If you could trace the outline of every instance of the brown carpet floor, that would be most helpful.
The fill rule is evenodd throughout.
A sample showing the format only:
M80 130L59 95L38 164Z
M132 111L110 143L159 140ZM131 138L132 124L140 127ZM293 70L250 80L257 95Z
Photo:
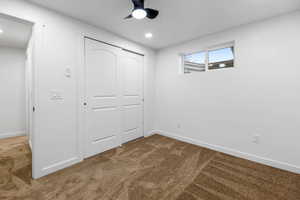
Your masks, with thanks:
M38 180L31 180L30 154L28 145L22 137L15 140L0 142L0 200L7 200L300 200L300 175L295 174L234 157L157 135L142 139L124 145L120 148L115 149L86 160L81 163Z

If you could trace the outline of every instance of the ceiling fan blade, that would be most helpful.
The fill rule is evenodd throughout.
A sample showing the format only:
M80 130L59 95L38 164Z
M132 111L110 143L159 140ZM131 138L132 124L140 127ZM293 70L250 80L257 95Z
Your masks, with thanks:
M144 0L132 0L132 2L134 5L134 9L139 9L139 8L143 9L144 7Z
M129 15L123 19L129 19L133 17L131 13L130 15Z
M154 9L148 8L145 9L147 13L147 17L150 19L154 19L159 15L159 11Z

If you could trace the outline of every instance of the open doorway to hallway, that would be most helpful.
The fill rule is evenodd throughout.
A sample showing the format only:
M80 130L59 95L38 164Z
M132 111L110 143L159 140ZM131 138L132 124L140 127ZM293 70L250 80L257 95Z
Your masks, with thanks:
M27 21L22 20L6 15L0 14L0 188L2 184L8 186L14 182L6 183L11 180L13 175L21 179L23 179L25 175L31 177L32 159L31 152L31 137L33 129L33 66L32 58L33 46L32 32L33 24Z

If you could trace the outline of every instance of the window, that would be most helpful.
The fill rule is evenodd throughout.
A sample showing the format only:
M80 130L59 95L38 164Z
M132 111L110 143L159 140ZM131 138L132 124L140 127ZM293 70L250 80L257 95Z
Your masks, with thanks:
M229 43L225 45L220 45L213 48L209 48L203 51L195 53L183 55L183 63L184 73L200 72L204 72L208 70L212 70L219 69L234 67L234 45L233 43Z
M219 49L208 51L208 60L209 58L208 65L208 69L210 70L223 68L234 67L234 47L232 46L233 47Z
M206 63L206 52L200 52L196 53L187 55L184 56L184 73L191 73L193 71L205 71Z

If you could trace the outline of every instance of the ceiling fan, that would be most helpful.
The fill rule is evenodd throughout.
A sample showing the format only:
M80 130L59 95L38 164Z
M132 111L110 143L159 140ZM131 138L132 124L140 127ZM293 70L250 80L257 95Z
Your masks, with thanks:
M154 19L159 15L159 11L154 9L149 8L145 8L144 5L144 0L131 0L134 6L132 13L128 16L124 18L127 19L133 18L138 19L142 19L146 17L150 19Z

